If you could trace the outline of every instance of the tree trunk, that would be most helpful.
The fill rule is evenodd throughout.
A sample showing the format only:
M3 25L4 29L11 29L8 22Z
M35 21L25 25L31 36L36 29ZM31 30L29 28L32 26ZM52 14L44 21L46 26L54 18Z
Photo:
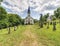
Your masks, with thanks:
M57 30L56 29L56 22L53 22L53 31Z
M49 29L49 21L48 24L47 29Z
M43 23L41 21L40 26L40 28L43 28Z

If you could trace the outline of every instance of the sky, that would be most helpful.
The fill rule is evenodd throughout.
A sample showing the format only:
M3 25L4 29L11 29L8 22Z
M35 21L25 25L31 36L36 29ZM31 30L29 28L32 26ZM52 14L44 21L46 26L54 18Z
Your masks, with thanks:
M54 10L56 10L59 6L60 8L60 0L3 0L2 4L1 5L5 8L8 13L14 13L15 15L15 13L19 15L23 18L25 18L27 15L27 10L29 5L30 5L31 15L34 19L39 19L41 13L44 14L49 13L51 14L49 15L54 14Z

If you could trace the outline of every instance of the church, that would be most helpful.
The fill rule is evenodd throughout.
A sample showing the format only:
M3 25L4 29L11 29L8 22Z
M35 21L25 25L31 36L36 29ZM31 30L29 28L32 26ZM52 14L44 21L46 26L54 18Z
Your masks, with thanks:
M27 25L33 25L34 24L34 20L30 15L30 7L28 7L28 13L27 11L28 15L24 20L24 24Z

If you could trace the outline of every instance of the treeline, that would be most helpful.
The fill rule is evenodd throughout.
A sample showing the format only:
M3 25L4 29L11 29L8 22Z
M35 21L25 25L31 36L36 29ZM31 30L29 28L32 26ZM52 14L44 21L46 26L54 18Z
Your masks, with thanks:
M23 21L19 15L15 14L8 14L4 8L0 6L0 29L10 27L14 26L18 26L18 25L23 23Z
M45 14L46 15L40 14L41 15L39 20L39 24L40 28L43 28L44 23L46 25L47 23L47 29L49 29L49 25L53 25L53 31L57 30L56 29L56 24L58 24L59 23L60 25L60 11L60 7L55 10L53 15L49 15L49 13Z

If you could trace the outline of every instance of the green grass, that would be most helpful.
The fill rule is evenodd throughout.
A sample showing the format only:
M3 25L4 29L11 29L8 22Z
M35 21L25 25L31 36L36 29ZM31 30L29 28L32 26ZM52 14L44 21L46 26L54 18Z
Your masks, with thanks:
M57 30L55 31L52 30L53 26L51 24L50 27L51 28L47 29L47 26L44 25L44 28L40 28L38 24L34 24L36 25L27 25L29 26L23 25L19 25L19 28L15 31L13 31L13 27L11 27L11 34L8 34L8 29L4 29L0 30L0 46L19 46L20 43L22 39L24 39L25 36L22 35L22 31L23 33L27 28L27 27L31 26L31 29L30 29L32 33L35 33L38 39L38 42L41 43L46 46L60 46L60 25L58 23L57 26Z
M36 33L38 37L38 41L41 42L46 46L60 46L60 25L58 23L56 28L58 29L55 31L52 30L53 26L51 24L49 29L47 29L47 26L44 26L44 28L38 28L40 27L36 25L34 26L35 30L34 28L35 31L31 31L35 33Z
M18 42L19 44L22 39L23 39L22 32L24 32L25 28L25 26L20 25L18 29L15 31L13 31L13 27L11 27L11 34L8 34L8 29L4 29L0 30L0 46L11 46L15 45L18 46Z

